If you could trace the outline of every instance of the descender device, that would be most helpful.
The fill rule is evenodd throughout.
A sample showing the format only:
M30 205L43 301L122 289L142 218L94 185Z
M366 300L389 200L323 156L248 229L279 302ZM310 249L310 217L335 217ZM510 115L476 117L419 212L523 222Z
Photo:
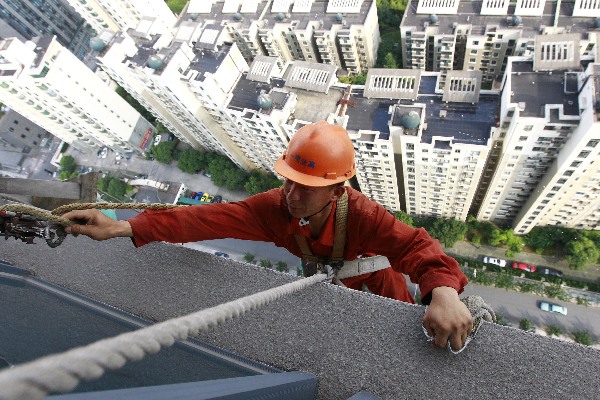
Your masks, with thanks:
M40 238L45 240L48 245L52 248L59 246L67 235L62 225L50 222L39 217L34 216L19 212L15 212L7 210L0 210L0 234L4 235L6 241L10 237L23 241L29 244L34 244L34 238Z

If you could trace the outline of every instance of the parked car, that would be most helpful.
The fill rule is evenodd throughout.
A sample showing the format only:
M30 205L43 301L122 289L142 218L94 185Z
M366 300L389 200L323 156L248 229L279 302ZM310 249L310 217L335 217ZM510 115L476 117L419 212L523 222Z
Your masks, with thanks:
M160 135L156 135L154 139L154 143L155 147L157 145L161 142L162 138L162 136Z
M213 200L213 203L221 203L223 199L222 200L222 196L218 195L216 195Z
M506 260L496 258L488 257L487 256L483 258L483 262L487 264L491 264L496 265L501 267L505 267L506 265Z
M99 158L106 158L108 153L108 148L106 147L102 147L97 154Z
M115 159L117 161L119 161L124 157L120 154L116 154Z
M559 270L547 267L538 267L536 271L538 273L544 275L551 275L559 277L561 277L563 276L563 272Z
M512 268L515 269L517 269L529 272L534 272L536 271L536 267L527 263L513 262L512 264Z
M544 311L561 314L563 315L567 315L567 308L561 305L544 301L540 301L539 304L539 308Z
M229 254L222 252L215 252L215 255L221 257L226 258L230 258Z
M204 202L210 201L207 199L209 199L210 195L209 193L204 193L201 198L200 200Z
M211 174L208 173L204 171L202 171L202 175L204 175L206 177L210 178L212 177Z

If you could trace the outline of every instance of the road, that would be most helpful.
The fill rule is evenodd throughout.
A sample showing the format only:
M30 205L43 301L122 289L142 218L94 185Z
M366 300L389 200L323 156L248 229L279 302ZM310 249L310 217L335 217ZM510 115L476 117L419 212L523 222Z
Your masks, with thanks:
M517 328L521 319L528 319L534 326L543 328L550 325L559 327L565 332L588 331L595 341L600 340L600 308L594 307L587 307L573 303L542 297L527 293L521 293L488 286L470 284L466 287L463 295L479 295L500 315ZM566 306L568 310L568 315L555 314L543 311L538 308L539 300L544 300Z

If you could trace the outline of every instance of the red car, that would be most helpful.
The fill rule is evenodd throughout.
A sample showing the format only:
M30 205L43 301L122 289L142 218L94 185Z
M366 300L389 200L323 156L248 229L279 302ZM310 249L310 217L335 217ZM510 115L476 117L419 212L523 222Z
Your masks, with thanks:
M536 271L536 267L532 265L524 263L514 262L512 264L512 268L514 269L518 269L529 272L534 272Z

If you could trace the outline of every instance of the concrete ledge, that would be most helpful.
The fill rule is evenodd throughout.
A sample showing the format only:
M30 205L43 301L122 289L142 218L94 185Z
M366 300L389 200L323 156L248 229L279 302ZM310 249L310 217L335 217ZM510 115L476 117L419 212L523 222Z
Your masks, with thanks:
M302 371L318 376L318 399L346 399L362 390L385 399L477 398L482 399L513 398L564 398L573 399L596 398L600 390L600 350L491 324L484 324L476 338L462 354L456 356L433 348L426 342L421 329L421 319L425 308L325 284L319 284L200 334L199 339L252 359L289 371ZM157 243L135 250L128 238L96 243L84 237L70 238L54 250L41 243L30 245L12 240L2 242L0 258L18 267L29 269L41 278L146 318L157 321L182 315L289 282L298 278L199 252L181 246Z

